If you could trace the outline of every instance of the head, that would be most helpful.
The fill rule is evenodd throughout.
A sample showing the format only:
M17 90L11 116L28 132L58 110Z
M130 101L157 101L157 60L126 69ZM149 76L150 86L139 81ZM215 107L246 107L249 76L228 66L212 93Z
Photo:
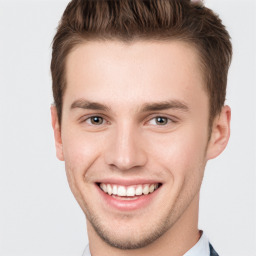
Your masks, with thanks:
M174 227L186 212L195 209L206 163L210 159L215 157L223 151L229 138L230 108L224 105L225 100L228 68L230 64L232 49L229 35L219 18L209 9L191 1L170 0L146 1L129 0L109 1L84 1L78 0L70 2L63 15L53 42L51 69L53 82L53 92L55 104L52 108L52 118L58 159L65 161L67 175L72 192L86 215L89 224L99 237L112 246L125 249L141 248L153 242ZM128 202L127 197L116 198L103 192L111 193L119 188L132 195L142 188L147 195L147 183L151 190L157 189L148 195L133 197Z

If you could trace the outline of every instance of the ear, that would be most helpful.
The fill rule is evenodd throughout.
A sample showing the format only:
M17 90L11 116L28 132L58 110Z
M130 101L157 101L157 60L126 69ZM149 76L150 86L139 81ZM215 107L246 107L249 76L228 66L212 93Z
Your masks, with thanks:
M212 159L216 157L221 154L226 147L227 144L230 136L230 126L231 114L231 110L229 106L224 106L222 109L221 113L216 117L213 123L211 136L210 140L208 144L207 153L207 160Z
M52 126L54 133L55 145L56 151L56 155L59 160L64 161L63 151L61 135L61 130L60 125L58 119L57 110L55 106L53 104L51 107L51 112Z

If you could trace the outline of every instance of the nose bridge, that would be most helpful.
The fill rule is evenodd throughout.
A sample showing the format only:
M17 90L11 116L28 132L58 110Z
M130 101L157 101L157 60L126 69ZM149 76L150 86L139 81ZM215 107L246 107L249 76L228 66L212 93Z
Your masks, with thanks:
M107 150L107 158L106 160L108 164L116 167L121 170L127 170L136 167L143 166L146 162L146 154L143 148L143 144L139 138L140 136L138 131L138 127L136 127L128 121L125 121L117 125L108 149Z

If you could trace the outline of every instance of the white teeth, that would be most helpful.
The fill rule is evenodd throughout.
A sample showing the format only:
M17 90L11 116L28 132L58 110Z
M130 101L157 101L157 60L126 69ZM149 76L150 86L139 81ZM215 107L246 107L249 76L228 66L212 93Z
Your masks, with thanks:
M154 184L150 186L149 189L149 193L152 193L155 189L155 185Z
M148 184L144 186L143 190L143 194L147 195L148 193L149 195L149 185Z
M107 192L110 196L112 193L112 188L110 184L107 184Z
M115 185L114 184L113 189L112 191L113 195L117 195L117 190L118 192L117 187L117 185Z
M100 186L102 190L106 193L107 193L107 186L106 185L101 183Z
M124 186L119 186L118 188L117 195L120 196L126 196L126 190Z
M133 197L143 195L149 195L147 194L152 193L160 186L157 184L150 184L129 186L128 187L116 185L107 184L101 183L100 186L101 189L106 193L110 195L116 195L122 197Z
M135 188L133 187L128 187L126 194L128 196L135 196Z
M138 185L140 186L137 186L135 193L137 195L142 195L142 185Z

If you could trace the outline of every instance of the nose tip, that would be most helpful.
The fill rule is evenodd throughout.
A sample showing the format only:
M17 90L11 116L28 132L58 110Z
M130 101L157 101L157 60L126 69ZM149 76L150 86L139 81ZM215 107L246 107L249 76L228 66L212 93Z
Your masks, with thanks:
M126 132L113 136L112 144L111 142L106 150L105 158L107 164L112 167L116 167L118 169L123 171L125 170L129 170L136 167L141 167L145 165L147 161L147 156L145 150L144 152L144 147L143 143L139 140L137 135L132 132L127 132L126 128Z
M123 171L133 169L131 168L139 167L143 166L145 162L143 158L137 154L137 155L126 154L119 152L117 156L115 157L113 156L112 160L109 165Z

